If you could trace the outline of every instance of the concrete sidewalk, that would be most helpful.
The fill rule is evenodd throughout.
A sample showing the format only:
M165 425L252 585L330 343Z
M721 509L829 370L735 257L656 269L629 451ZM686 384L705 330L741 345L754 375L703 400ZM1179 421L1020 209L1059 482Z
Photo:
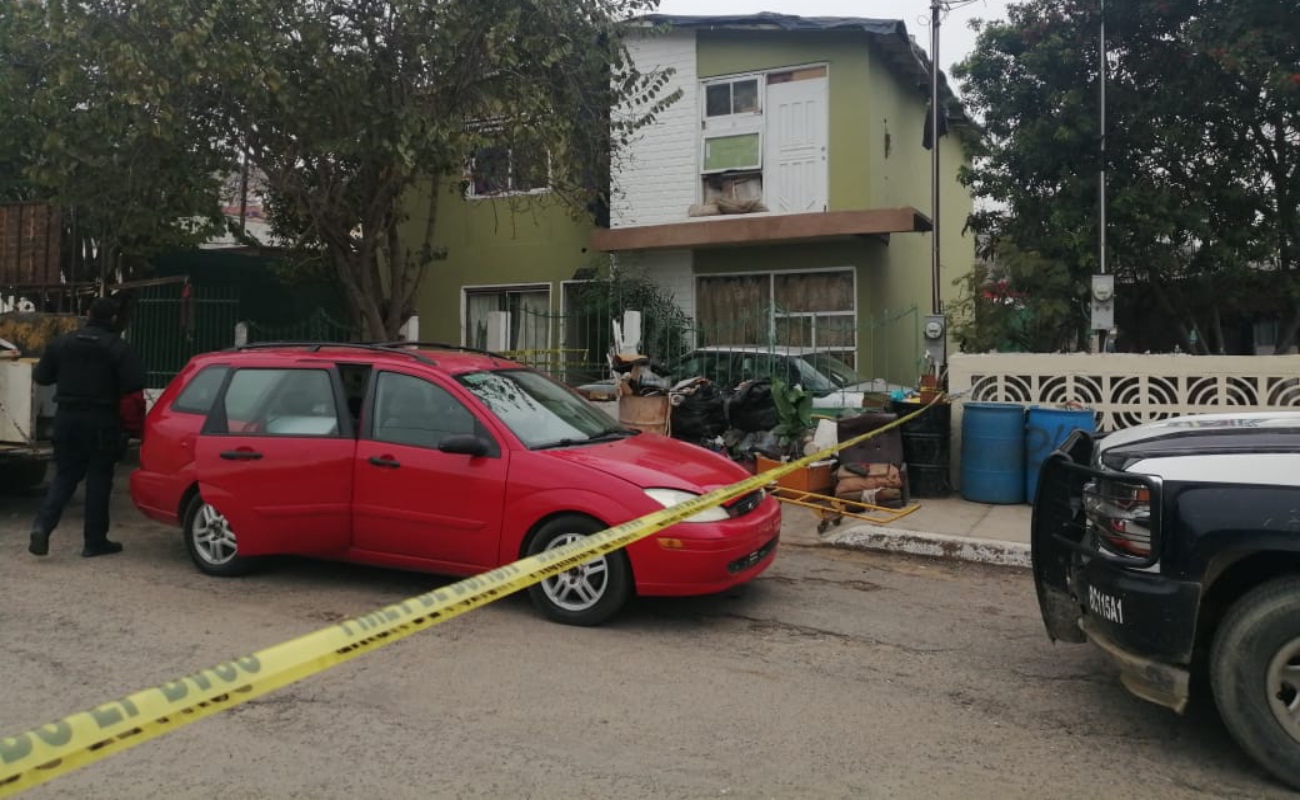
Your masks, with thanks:
M946 498L916 499L920 507L910 514L886 525L869 524L846 516L839 526L830 527L823 535L816 532L817 518L813 511L786 504L783 510L791 540L797 543L958 559L972 562L1021 567L1030 567L1029 539L1032 510L1030 505L992 505L965 501L958 493Z

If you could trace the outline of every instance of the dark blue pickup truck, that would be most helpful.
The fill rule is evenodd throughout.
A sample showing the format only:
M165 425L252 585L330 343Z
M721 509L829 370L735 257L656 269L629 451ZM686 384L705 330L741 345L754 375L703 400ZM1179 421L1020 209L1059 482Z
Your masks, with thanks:
M1142 425L1097 438L1078 431L1043 464L1034 505L1032 543L1034 577L1045 628L1053 641L1096 644L1118 665L1123 684L1137 696L1181 712L1186 708L1196 665L1204 665L1219 713L1241 748L1283 783L1300 790L1300 412L1191 415Z

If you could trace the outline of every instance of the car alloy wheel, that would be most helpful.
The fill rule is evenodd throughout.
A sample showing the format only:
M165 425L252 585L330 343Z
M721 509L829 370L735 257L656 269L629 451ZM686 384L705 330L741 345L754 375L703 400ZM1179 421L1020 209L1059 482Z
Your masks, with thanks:
M604 595L609 584L609 565L606 557L602 556L594 560L568 570L542 582L542 588L548 599L559 608L572 612L584 612L596 606ZM550 550L573 543L585 538L582 534L568 533L557 536L548 543L543 550Z
M633 592L634 583L629 558L624 550L617 550L545 579L527 588L531 602L548 618L564 624L583 626L599 625L611 618L622 608ZM583 541L586 537L605 529L607 525L591 517L580 514L566 514L549 519L533 533L521 555L531 556Z
M225 517L211 505L203 503L200 507L194 520L192 536L195 550L198 556L212 566L221 566L229 564L236 558L238 553L236 536Z
M260 561L240 554L236 535L229 522L223 514L196 494L191 499L187 507L182 528L183 537L192 561L201 572L214 576L231 577L246 574L256 567Z

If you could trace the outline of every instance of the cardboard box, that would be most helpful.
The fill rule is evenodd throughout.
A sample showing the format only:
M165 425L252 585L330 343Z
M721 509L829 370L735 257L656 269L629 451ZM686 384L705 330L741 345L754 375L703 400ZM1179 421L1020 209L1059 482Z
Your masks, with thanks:
M820 494L833 494L834 476L832 463L811 466L776 480L779 486L796 491ZM761 473L782 466L782 462L775 461L756 454L755 459L757 472Z

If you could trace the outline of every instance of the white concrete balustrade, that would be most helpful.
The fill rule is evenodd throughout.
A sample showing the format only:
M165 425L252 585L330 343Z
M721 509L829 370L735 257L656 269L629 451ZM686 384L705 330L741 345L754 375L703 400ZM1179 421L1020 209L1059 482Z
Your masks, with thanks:
M1217 356L1118 354L956 354L949 358L948 389L955 396L952 418L953 485L959 481L962 407L967 402L1001 402L1053 406L1076 403L1096 411L1098 432L1111 432L1150 421L1189 414L1281 410L1300 411L1300 356Z

